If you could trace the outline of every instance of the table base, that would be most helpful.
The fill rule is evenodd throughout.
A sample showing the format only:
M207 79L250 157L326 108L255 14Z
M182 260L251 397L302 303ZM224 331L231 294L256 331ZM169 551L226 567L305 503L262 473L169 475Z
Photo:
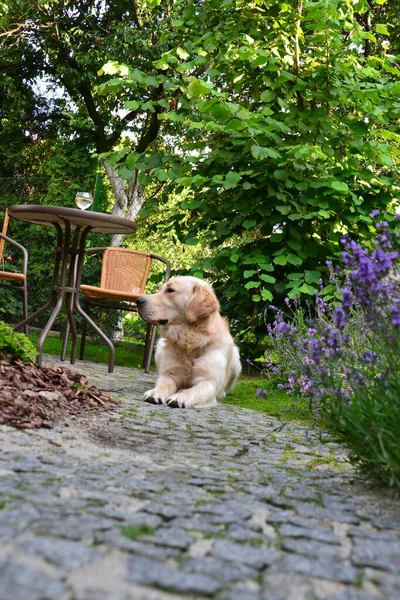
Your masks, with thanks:
M70 361L73 365L76 361L77 342L78 338L74 315L76 311L95 332L99 335L109 348L110 354L108 368L109 373L113 373L115 362L115 348L113 343L81 307L79 300L79 287L81 282L87 235L92 229L91 225L83 228L77 227L72 237L70 223L65 219L64 229L56 222L52 223L57 232L57 243L51 292L49 301L27 318L16 325L13 329L18 330L22 329L46 311L53 309L51 314L40 336L37 348L36 364L39 368L42 363L43 349L44 343L57 317L65 304L68 325L64 339L61 360L65 359L67 339L70 329L72 338L72 345Z

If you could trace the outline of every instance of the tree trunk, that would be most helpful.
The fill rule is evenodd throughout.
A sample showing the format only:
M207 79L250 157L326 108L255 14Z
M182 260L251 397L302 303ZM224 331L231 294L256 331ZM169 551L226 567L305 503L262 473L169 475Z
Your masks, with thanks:
M112 212L113 215L124 217L133 220L137 215L145 200L142 186L138 182L138 171L132 180L128 182L118 176L118 168L111 166L105 157L102 160L114 194L114 206ZM124 237L122 234L112 234L110 241L110 245L116 247L122 244Z
M135 176L129 183L118 176L118 168L111 166L105 157L102 160L114 194L114 206L112 212L113 215L124 217L133 220L138 213L145 199L142 187L137 180L137 171ZM124 336L123 325L123 313L118 310L118 320L113 329L112 336L113 342L123 340ZM110 245L114 247L121 246L124 238L124 234L112 234L110 237Z

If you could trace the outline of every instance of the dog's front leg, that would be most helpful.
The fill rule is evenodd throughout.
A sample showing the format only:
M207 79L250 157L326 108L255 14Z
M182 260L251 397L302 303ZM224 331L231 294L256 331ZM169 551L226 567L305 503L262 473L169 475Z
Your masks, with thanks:
M166 404L169 397L177 391L177 385L175 381L171 376L165 375L161 375L157 380L155 388L148 391L144 395L144 401L155 404Z
M169 397L167 404L172 407L187 408L203 408L215 406L217 405L216 394L216 387L214 382L209 379L201 379L195 383L192 387L180 390Z

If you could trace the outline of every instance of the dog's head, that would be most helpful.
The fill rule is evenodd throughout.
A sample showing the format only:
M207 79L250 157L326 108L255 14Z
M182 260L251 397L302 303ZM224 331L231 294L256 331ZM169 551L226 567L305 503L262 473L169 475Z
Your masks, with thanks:
M175 277L164 284L158 293L146 295L138 298L136 302L140 316L148 322L158 325L165 325L175 323L195 323L204 319L213 313L219 311L219 303L210 285L206 282L198 278L187 276Z

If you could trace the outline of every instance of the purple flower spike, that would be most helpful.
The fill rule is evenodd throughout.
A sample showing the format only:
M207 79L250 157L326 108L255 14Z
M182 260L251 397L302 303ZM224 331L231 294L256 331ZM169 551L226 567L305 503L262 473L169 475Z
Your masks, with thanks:
M389 308L391 315L391 320L393 327L397 329L400 328L400 308L399 304L395 303L397 304L390 304Z
M374 209L370 214L369 216L373 219L378 218L380 214L380 210L376 209Z
M353 300L353 296L350 289L349 288L345 288L342 293L342 305L341 305L343 310L347 310L352 306Z
M342 329L345 325L346 323L346 319L345 314L343 311L342 307L338 306L336 306L333 311L332 314L332 318L335 325L338 329Z
M266 398L267 394L267 391L265 389L261 388L257 388L256 393L259 397L261 399L262 399Z

